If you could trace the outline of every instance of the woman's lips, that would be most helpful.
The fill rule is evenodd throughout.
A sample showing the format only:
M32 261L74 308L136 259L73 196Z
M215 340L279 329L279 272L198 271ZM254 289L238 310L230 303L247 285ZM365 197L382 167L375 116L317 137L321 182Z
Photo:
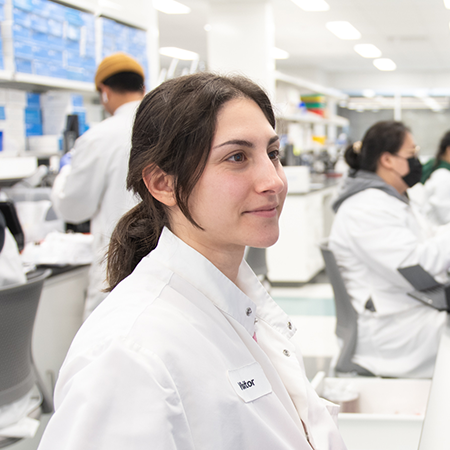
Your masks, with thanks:
M265 217L269 218L274 217L277 215L277 206L269 206L271 207L267 207L259 208L254 210L246 211L245 214L249 214L254 215L261 217Z

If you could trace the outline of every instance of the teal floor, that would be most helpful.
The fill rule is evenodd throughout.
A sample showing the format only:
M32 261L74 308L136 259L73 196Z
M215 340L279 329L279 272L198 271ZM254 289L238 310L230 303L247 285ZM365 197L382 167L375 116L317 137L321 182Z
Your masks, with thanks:
M276 302L286 313L290 315L313 316L335 316L335 307L333 299L327 298L307 298L301 297L295 298L277 297L273 297Z

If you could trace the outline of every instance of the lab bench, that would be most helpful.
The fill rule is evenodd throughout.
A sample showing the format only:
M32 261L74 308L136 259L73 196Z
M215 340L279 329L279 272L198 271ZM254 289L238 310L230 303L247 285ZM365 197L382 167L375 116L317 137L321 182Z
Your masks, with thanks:
M83 321L83 312L88 280L89 265L82 266L67 266L63 268L54 268L52 276L45 281L38 308L33 331L32 350L36 366L49 391L52 392L61 366L72 341Z
M440 341L434 373L432 379L411 379L368 377L326 378L324 372L319 372L311 382L317 393L322 397L334 387L334 395L340 390L344 395L338 421L340 432L349 450L450 450L450 434L448 430L450 419L450 319L449 317ZM357 395L349 396L352 390ZM331 400L338 401L327 396Z

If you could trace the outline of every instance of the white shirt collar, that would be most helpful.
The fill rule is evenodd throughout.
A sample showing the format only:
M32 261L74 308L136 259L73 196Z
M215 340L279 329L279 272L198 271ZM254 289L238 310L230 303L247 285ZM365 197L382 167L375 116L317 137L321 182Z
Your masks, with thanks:
M160 237L158 245L147 257L156 260L187 281L208 298L223 312L231 316L247 329L250 334L254 334L254 324L256 318L264 320L284 335L289 338L295 333L295 328L287 316L268 294L246 262L242 261L240 266L236 285L229 279L206 258L176 236L168 229L164 228Z
M137 109L137 108L141 102L141 100L136 100L138 101L133 101L125 103L117 108L114 112L114 116L120 115L129 114L129 112L132 112Z

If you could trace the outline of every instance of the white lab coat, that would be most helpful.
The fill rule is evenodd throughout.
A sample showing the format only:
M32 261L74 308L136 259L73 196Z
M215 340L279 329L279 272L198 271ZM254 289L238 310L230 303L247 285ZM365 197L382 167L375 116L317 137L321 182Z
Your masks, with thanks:
M289 318L269 296L245 261L241 265L238 278L240 289L204 257L176 237L169 230L164 229L157 248L141 261L133 273L119 285L85 322L74 340L59 375L55 395L55 413L48 425L38 450L76 450L88 448L99 450L147 449L176 450L237 450L286 449L311 450L301 420L306 425L314 450L341 450L345 447L329 409L336 413L336 406L319 399L306 378L302 358L290 339L296 331ZM257 343L252 337L256 329Z
M85 308L85 318L107 296L102 291L105 287L105 267L103 259L108 247L111 234L120 217L137 203L130 192L126 190L126 178L128 170L128 161L131 144L131 132L136 109L140 102L134 101L120 106L113 115L90 129L77 140L72 151L72 163L64 166L55 181L52 192L52 201L54 209L59 217L69 223L81 223L91 219L91 232L94 237L95 260L89 274L89 285Z
M427 216L434 224L439 225L450 223L450 170L445 168L441 168L434 171L424 185L425 197L423 205L424 211Z
M445 272L450 268L450 227L435 228L414 207L379 189L366 189L346 199L337 211L329 239L329 246L335 256L353 304L359 315L358 324L358 343L353 361L378 375L401 377L431 377L437 352L440 337L446 318L446 313L437 311L406 295L414 289L398 272L396 268L419 264L432 275L445 278ZM366 301L371 298L377 311L375 313L365 309Z

